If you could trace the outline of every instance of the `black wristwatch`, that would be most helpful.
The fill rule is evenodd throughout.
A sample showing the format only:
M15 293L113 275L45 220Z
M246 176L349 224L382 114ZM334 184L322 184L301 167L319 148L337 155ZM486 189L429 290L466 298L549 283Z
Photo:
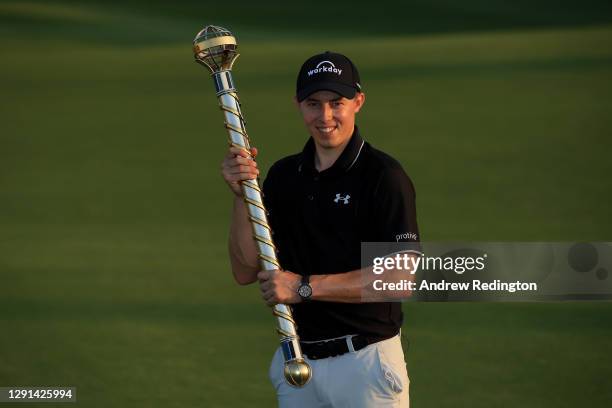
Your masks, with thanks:
M302 301L309 301L312 295L312 288L310 284L309 285L310 276L308 275L303 275L302 278L300 285L297 290L298 295L301 297Z

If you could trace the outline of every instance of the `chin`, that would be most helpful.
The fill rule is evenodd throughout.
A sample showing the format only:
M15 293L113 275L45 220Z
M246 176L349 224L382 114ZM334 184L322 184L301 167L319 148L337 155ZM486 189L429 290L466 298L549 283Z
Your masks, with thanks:
M331 138L319 137L314 139L316 141L319 146L326 148L334 148L340 145L342 143L339 143L335 138Z
M341 139L340 135L336 132L332 132L332 134L324 134L320 132L316 131L315 135L317 135L315 139L320 143L323 144L330 144L334 145L339 143L337 142Z

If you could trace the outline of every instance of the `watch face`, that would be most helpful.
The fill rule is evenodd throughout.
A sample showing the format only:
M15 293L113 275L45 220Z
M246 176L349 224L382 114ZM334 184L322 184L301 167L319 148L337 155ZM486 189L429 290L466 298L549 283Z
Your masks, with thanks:
M312 290L311 286L306 284L299 287L298 292L299 295L303 298L307 298L311 296L312 294Z

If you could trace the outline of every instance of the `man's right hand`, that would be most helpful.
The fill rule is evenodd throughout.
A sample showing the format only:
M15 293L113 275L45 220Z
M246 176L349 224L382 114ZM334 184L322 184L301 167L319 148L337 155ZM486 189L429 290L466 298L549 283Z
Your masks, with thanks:
M241 197L242 195L242 191L240 185L240 181L258 178L259 172L256 162L249 157L249 153L243 149L235 147L230 147L226 156L221 165L221 172L225 181L235 195ZM254 159L257 155L257 149L253 146L251 149L251 154Z

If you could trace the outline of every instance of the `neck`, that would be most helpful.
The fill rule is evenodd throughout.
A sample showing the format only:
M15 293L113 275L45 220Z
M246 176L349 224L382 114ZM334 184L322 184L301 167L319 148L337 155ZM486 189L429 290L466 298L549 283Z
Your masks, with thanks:
M331 167L339 157L342 153L351 139L347 139L344 143L338 146L331 148L327 148L319 146L315 144L315 167L317 171L321 172Z

